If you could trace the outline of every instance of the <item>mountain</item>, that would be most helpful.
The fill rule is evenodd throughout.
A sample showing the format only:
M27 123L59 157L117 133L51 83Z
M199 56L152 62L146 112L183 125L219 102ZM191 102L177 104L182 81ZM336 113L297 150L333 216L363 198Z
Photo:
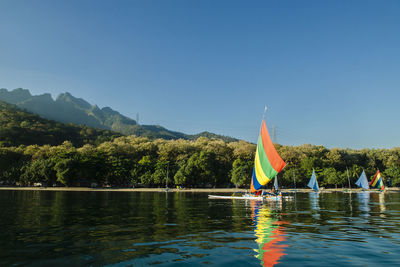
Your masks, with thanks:
M0 100L0 145L7 146L32 145L34 144L41 145L49 144L50 145L60 145L65 141L69 141L74 145L79 147L85 144L90 144L97 145L103 142L112 140L116 137L122 136L120 134L106 130L96 129L85 126L79 126L71 124L65 124L58 122L45 119L39 116L22 110L16 106Z
M114 131L126 135L134 135L152 138L175 139L196 139L202 136L210 138L218 138L228 142L237 141L237 139L207 132L200 133L195 135L189 135L182 133L169 130L161 126L155 125L138 125L136 121L123 115L116 111L108 107L100 108L96 105L92 105L83 99L74 97L69 93L63 93L57 96L56 100L53 100L52 96L48 93L33 96L27 89L18 88L11 91L4 89L0 89L0 99L8 103L16 105L20 108L39 115L44 118L65 123L70 123Z
M69 93L60 94L54 101L49 93L35 96L32 96L27 89L18 88L10 92L5 89L0 89L0 99L33 113L37 114L45 118L59 121L65 123L72 123L81 125L85 125L97 128L112 130L119 129L115 130L124 134L129 134L119 125L123 124L127 126L132 125L136 125L136 121L130 119L107 107L100 110L96 105L93 106L81 98L76 98Z

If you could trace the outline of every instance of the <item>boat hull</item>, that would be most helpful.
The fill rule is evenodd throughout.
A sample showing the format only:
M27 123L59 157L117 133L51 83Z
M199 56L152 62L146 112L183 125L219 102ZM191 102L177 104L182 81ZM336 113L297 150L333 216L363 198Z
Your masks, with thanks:
M247 195L239 196L228 196L212 195L208 195L208 198L213 199L239 199L246 200L265 201L274 201L289 200L293 199L293 197L291 196L251 196Z

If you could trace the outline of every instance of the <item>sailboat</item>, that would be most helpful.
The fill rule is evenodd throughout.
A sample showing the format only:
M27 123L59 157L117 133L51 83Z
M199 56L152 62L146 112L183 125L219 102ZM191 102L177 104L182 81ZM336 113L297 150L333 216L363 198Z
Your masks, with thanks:
M169 192L170 190L168 187L168 179L169 165L169 161L167 166L166 181L166 185L165 192Z
M277 193L279 190L278 182L277 177L278 176L275 176L274 181L274 188Z
M310 179L308 184L307 185L308 187L316 191L317 193L319 190L318 182L317 180L314 169L313 170L312 175Z
M383 192L385 190L384 186L383 179L379 171L379 169L374 176L369 184L371 186L378 189Z
M369 186L367 178L364 169L360 176L358 180L355 183L357 186L365 190L369 190Z
M260 134L258 140L255 157L253 172L251 180L250 189L251 193L240 196L221 196L209 195L209 198L220 198L239 199L262 200L281 200L283 196L279 195L263 195L260 189L278 175L279 172L285 167L286 163L282 159L276 150L269 135L265 121L262 119ZM258 192L262 194L253 194ZM264 113L265 115L266 107Z

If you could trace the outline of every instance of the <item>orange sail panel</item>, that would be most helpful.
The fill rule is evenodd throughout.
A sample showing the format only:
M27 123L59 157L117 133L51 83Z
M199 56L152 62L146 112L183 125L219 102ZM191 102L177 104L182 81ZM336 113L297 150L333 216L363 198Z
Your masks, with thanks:
M282 159L276 150L273 144L269 134L264 119L262 122L261 130L257 146L253 171L253 175L250 188L252 192L259 189L266 184L272 179L283 169L286 164Z
M276 150L273 144L268 131L264 119L262 122L261 132L261 136L265 152L267 156L270 163L276 172L278 173L283 169L286 164L282 159Z

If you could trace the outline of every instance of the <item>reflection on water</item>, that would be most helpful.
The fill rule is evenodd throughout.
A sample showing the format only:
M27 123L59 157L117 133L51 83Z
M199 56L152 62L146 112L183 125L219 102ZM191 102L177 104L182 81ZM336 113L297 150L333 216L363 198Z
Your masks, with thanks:
M370 192L366 191L367 192L359 192L356 194L358 199L358 206L360 211L363 211L363 215L365 216L369 216L370 209L369 205L370 197Z
M400 194L391 192L383 194L370 192L347 194L341 193L319 194L297 193L295 200L275 203L248 202L241 200L209 200L207 194L183 192L168 193L130 192L57 192L35 191L0 191L0 266L22 266L146 266L150 265L167 266L181 265L256 266L262 265L303 266L356 266L400 266Z
M319 209L320 211L319 201L320 193L318 192L309 192L310 207L313 218L318 219L320 218L320 216Z
M370 216L371 212L375 212L375 211L371 209L377 206L379 206L379 216L382 218L386 218L386 208L385 197L391 193L364 191L366 192L358 192L357 195L358 200L359 210L363 212L363 216ZM372 200L372 205L371 203Z
M256 243L258 244L258 248L255 250L257 254L256 256L261 262L262 266L272 266L278 263L280 258L285 255L284 250L288 246L280 243L285 240L284 231L284 224L288 223L280 220L279 220L272 216L270 208L267 204L261 202L251 201L252 217L254 223L256 239ZM273 203L275 207L282 207L282 202L276 202L278 203Z
M385 202L385 194L386 193L383 192L379 193L379 199L380 213L381 211L380 217L384 218L386 217L384 213L385 213L386 209Z
M311 209L314 210L318 210L320 209L319 204L319 194L320 196L319 192L309 192L310 206Z

